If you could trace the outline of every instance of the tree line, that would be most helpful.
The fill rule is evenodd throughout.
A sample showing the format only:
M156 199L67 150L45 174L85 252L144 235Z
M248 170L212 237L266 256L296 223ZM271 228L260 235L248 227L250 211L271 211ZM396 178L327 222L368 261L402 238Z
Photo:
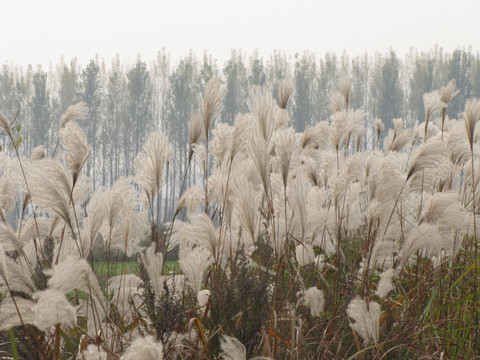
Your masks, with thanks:
M48 68L29 66L25 69L14 64L3 64L0 74L0 109L9 119L22 126L20 133L23 143L19 149L27 157L36 146L44 144L47 154L52 154L57 140L58 120L69 105L83 100L89 108L88 120L82 123L92 148L92 156L86 169L87 174L93 178L95 186L110 186L119 176L127 176L134 173L134 156L140 151L149 132L154 129L161 129L169 138L175 149L175 153L168 176L165 196L174 200L180 179L184 176L188 143L188 123L198 104L198 95L212 76L221 76L225 93L220 121L232 124L237 114L247 112L249 89L255 86L267 87L276 96L278 83L284 78L293 78L295 90L289 110L291 122L297 131L302 131L308 126L330 118L329 96L334 91L339 78L349 76L352 82L351 107L365 110L365 126L370 129L374 119L381 118L387 128L393 127L393 119L400 118L409 126L425 118L423 94L446 85L453 78L460 92L452 101L448 108L448 117L455 118L461 117L462 105L470 97L480 97L480 56L470 49L458 49L448 53L438 46L427 52L412 50L402 59L393 51L351 57L345 52L340 55L328 52L322 56L309 52L291 56L281 51L276 51L268 57L261 57L258 52L247 54L239 50L232 50L230 58L222 65L208 52L199 57L192 52L174 62L166 50L162 49L154 60L146 61L139 58L131 64L123 63L118 55L108 63L98 58L93 59L85 66L81 66L76 59L67 62L61 58L59 63ZM0 141L4 149L7 142L3 136Z

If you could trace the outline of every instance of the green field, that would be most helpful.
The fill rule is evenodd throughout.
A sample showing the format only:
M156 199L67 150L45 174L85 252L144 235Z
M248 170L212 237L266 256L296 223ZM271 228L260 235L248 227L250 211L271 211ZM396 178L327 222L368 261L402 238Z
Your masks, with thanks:
M110 276L114 276L124 274L134 274L138 275L139 271L138 263L135 261L127 261L123 262L110 262L109 270L110 272ZM166 273L175 272L179 273L180 267L177 260L168 260L164 262L165 271ZM94 272L98 275L103 276L107 275L107 263L102 261L98 262L94 262L93 265Z

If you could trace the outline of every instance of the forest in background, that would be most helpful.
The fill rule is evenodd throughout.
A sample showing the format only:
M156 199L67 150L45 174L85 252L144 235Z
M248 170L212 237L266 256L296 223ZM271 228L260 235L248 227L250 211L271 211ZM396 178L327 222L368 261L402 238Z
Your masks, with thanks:
M393 119L402 118L406 127L425 120L423 94L446 85L450 79L455 79L460 93L452 100L447 113L450 118L459 118L467 99L480 96L480 55L469 49L459 49L449 53L437 46L428 52L412 51L403 58L399 58L394 51L351 57L345 52L341 54L327 53L322 56L308 52L291 56L278 50L266 59L257 53L247 54L239 50L232 50L230 59L221 65L208 52L201 56L191 53L173 62L166 50L160 51L155 60L146 61L140 58L128 65L118 56L109 62L95 58L83 67L74 59L69 62L62 59L48 68L29 66L25 69L14 64L3 64L0 74L0 110L22 127L17 136L23 138L19 153L28 156L37 145L44 144L47 154L52 154L57 140L58 120L69 105L83 100L89 108L88 119L81 124L92 147L92 155L86 169L87 175L92 177L95 186L111 186L118 177L132 175L134 171L134 155L139 152L150 131L158 128L167 135L175 150L163 195L172 200L178 197L180 179L184 178L188 140L188 124L194 109L198 109L198 95L212 76L222 77L225 94L222 111L218 121L232 125L237 114L247 112L248 89L255 85L267 87L276 95L279 82L288 77L293 78L295 90L289 109L294 128L301 133L306 127L330 118L329 97L341 77L348 75L352 83L351 107L365 110L365 127L371 130L374 119L381 118L387 129L393 127ZM374 134L366 133L364 147L372 147ZM8 150L6 137L1 137L2 148ZM168 208L175 208L173 202Z

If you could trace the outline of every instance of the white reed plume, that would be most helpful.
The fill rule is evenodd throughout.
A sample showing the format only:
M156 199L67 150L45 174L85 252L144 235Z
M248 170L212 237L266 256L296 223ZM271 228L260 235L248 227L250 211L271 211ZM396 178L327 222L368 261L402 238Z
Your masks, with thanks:
M330 133L330 128L328 122L324 121L320 121L314 127L310 126L306 128L300 141L301 148L305 148L311 145L316 149L325 148L328 144Z
M179 264L183 272L186 276L190 283L195 293L199 292L202 286L204 274L206 270L210 265L212 263L213 259L209 251L201 247L196 247L188 253L183 255L179 260Z
M156 245L153 242L147 249L144 254L142 253L140 254L142 263L145 268L156 295L159 297L163 292L163 284L161 280L162 276L164 260L162 252L155 252Z
M17 170L12 166L13 162L8 162L4 170L3 174L0 178L0 216L3 221L6 222L6 214L14 207L18 194L19 187L18 185Z
M265 142L269 142L275 126L275 120L278 107L270 92L264 89L254 88L250 93L250 97L247 102L250 110L256 121L259 131Z
M201 140L204 135L204 127L202 118L200 113L196 112L191 118L189 122L189 148L188 161L190 162L193 155L193 145L200 143Z
M86 349L81 352L82 360L107 360L108 358L107 353L102 349L101 345L91 344L86 347Z
M276 133L273 140L274 143L276 156L275 155L276 162L281 174L284 186L286 187L288 179L292 154L294 150L295 140L295 135L293 129L294 128L290 128Z
M75 289L82 290L93 296L102 303L104 297L102 293L97 279L89 263L84 259L77 259L70 257L66 260L61 262L50 270L43 270L47 275L51 276L48 282L49 287L54 290L58 290L64 294L68 293Z
M7 274L6 257L4 249L2 244L0 242L0 277L5 281L7 281Z
M74 307L69 302L63 293L56 290L49 289L35 293L32 297L38 301L34 307L35 319L35 324L40 330L45 331L58 324L72 326L76 325L76 312Z
M456 80L452 79L448 84L440 89L440 100L447 105L446 107L442 108L441 128L442 134L442 141L443 139L444 126L445 120L447 107L450 103L454 96L456 96L459 92L458 88L456 91Z
M322 313L324 309L325 301L323 291L319 289L315 286L308 288L303 294L303 298L302 299L306 307L309 308L312 317L319 317Z
M445 156L445 151L441 141L437 140L434 140L422 145L416 156L410 165L407 175L407 180L411 178L414 174L427 168L436 166L441 160L441 156Z
M204 193L202 187L197 184L189 188L183 193L178 202L177 207L175 212L178 213L185 207L189 216L195 213L196 209L202 204L204 197Z
M438 92L438 91L428 93L424 94L425 119L425 127L424 134L425 142L427 139L427 131L430 119L434 113L446 107L448 105L442 101Z
M10 124L9 124L7 119L3 113L1 111L0 113L0 128L4 130L7 134L10 139L13 139L13 135L11 130L10 128Z
M32 280L30 269L24 259L23 264L16 263L12 258L5 255L4 250L0 242L0 290L3 284L7 285L8 289L12 291L22 292L26 294L32 294L35 290L35 286Z
M7 295L0 304L0 331L5 331L17 326L30 324L32 325L36 325L34 308L35 304L32 300L26 299L16 296L14 300L10 295ZM21 313L21 321L18 314Z
M390 130L384 142L387 151L391 151L396 152L400 151L406 144L410 142L411 138L411 132L408 130L402 130L403 120L401 119L393 119L394 128Z
M39 145L33 149L31 155L31 159L35 161L37 160L41 160L46 157L46 153L45 149L43 145Z
M197 301L199 305L199 309L203 314L205 311L205 309L208 303L209 298L211 294L210 290L206 289L202 289L204 290L200 290L197 294Z
M345 100L343 95L339 92L334 92L329 95L329 107L332 113L333 114L340 111L344 110Z
M190 223L186 225L186 232L191 240L198 245L202 246L209 251L214 258L216 256L218 248L217 232L218 232L209 216L204 213L200 213L192 215Z
M144 189L147 199L147 203L152 206L154 198L157 196L163 184L163 177L166 166L173 154L173 147L169 144L168 139L165 135L158 131L150 133L150 134L144 146L143 151L136 156L135 160L136 182Z
M374 120L374 125L377 137L377 149L379 149L380 137L381 133L384 131L385 127L381 119L378 118Z
M472 152L473 152L474 138L475 131L477 123L480 118L480 99L471 99L467 101L463 115L468 141Z
M75 184L79 175L81 170L91 154L91 148L87 141L86 135L76 122L72 121L61 127L59 134L59 139L60 143L65 149L65 158L72 174L73 178L73 183Z
M163 360L163 347L162 343L156 342L152 336L147 336L144 338L138 338L132 342L125 352L120 358L120 360L136 360L140 359L145 360Z
M357 295L350 303L347 308L347 314L355 322L350 324L350 327L363 338L365 345L373 344L377 344L379 340L379 324L381 312L381 309L379 304L375 302L371 302L367 304L366 300L362 299Z
M74 105L69 106L65 112L61 117L60 120L60 128L62 128L72 121L77 120L85 120L87 116L88 111L88 107L85 102L81 102Z
M330 142L330 143L336 150L340 147L342 142L345 140L348 118L347 117L348 115L346 111L341 111L334 113L331 117Z
M301 244L296 246L295 251L296 255L296 259L299 265L301 266L305 266L314 263L315 259L315 255L314 253L313 246L309 244Z
M222 351L221 355L221 359L228 360L246 360L246 350L244 346L237 338L225 335L221 338L221 347Z
M386 270L380 274L380 280L379 280L375 294L381 298L381 299L385 298L388 294L388 293L394 289L394 287L392 283L392 279L396 272L395 268L391 268Z
M246 234L247 243L251 244L255 243L258 239L260 227L259 223L261 220L260 214L261 194L255 190L252 184L244 179L240 178L239 181L235 181L232 186L234 195L233 198L234 213L242 228L242 233Z
M340 92L342 95L344 99L345 109L348 110L349 108L349 103L351 91L351 82L348 76L345 76L340 79L338 84L339 86Z
M200 96L199 102L200 114L203 121L204 131L205 136L208 140L211 125L216 116L219 114L222 108L223 94L221 87L222 83L221 79L217 77L212 77L208 82L205 88L204 96Z
M294 83L292 78L284 78L280 83L278 87L278 91L279 107L282 109L286 109L286 108L294 90Z

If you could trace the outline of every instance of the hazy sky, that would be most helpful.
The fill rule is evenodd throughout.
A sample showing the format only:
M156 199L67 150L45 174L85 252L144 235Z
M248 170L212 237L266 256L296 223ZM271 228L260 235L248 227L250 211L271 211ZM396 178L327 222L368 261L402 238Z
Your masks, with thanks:
M151 60L162 46L172 54L173 59L186 54L191 49L199 56L206 50L221 62L228 58L231 48L241 49L249 53L256 49L263 55L269 56L275 48L293 54L307 50L322 55L329 50L340 54L344 49L351 55L377 51L384 52L391 47L399 54L405 54L411 46L427 51L437 43L449 52L458 47L471 46L475 52L480 50L480 0L331 0L318 1L295 0L166 0L122 0L11 0L2 2L0 28L0 65L10 61L20 65L57 62L62 54L67 61L76 56L82 64L97 55L108 62L118 52L123 60L134 59L139 52L144 60Z

